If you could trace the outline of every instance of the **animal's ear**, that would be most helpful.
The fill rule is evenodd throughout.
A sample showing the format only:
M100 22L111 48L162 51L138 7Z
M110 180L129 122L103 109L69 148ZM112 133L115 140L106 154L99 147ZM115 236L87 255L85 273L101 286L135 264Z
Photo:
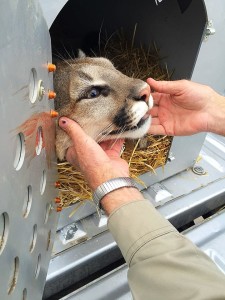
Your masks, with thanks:
M78 49L78 58L85 58L86 56L84 52L80 49Z

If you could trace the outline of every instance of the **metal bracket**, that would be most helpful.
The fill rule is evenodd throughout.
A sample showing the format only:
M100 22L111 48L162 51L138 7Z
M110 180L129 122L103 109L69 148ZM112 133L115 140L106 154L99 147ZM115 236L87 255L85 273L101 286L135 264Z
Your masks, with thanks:
M204 39L204 41L207 41L209 37L209 36L214 35L216 31L213 25L213 21L211 20L209 20L206 28Z
M156 183L152 185L148 188L148 193L152 198L156 207L163 204L169 200L171 200L173 197L172 193L161 183Z

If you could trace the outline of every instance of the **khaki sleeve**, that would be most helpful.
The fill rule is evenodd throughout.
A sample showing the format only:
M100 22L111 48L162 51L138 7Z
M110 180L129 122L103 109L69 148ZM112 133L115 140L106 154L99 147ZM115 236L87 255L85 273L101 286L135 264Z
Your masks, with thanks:
M177 231L169 222L158 213L147 199L142 201L134 201L121 207L113 212L110 216L108 222L108 226L116 241L129 267L128 276L128 280L134 299L143 300L147 299L158 300L181 300L185 299L196 300L205 299L203 300L225 299L225 276L217 267L211 259L200 250L190 241L180 234Z

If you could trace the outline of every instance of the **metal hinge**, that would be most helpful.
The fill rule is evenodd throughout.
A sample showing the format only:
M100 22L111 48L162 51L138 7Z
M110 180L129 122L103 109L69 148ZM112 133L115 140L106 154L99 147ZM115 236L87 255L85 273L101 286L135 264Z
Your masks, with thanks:
M209 37L209 36L214 35L216 31L213 25L213 24L212 20L209 20L205 31L204 41L207 41Z

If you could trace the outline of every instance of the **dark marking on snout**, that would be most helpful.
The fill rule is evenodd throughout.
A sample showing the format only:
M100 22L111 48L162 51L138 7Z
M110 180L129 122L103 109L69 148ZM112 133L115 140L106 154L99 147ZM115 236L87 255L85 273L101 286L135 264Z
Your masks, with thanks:
M120 132L124 132L136 130L142 126L144 125L144 124L147 120L148 119L144 119L142 118L138 123L137 125L130 127L126 127L122 130L121 131L122 127L121 129L114 130L109 133L109 135L117 135L122 133Z
M124 107L117 113L118 114L114 117L113 122L116 126L121 128L122 127L129 124L131 121L128 115L127 115L125 107Z

